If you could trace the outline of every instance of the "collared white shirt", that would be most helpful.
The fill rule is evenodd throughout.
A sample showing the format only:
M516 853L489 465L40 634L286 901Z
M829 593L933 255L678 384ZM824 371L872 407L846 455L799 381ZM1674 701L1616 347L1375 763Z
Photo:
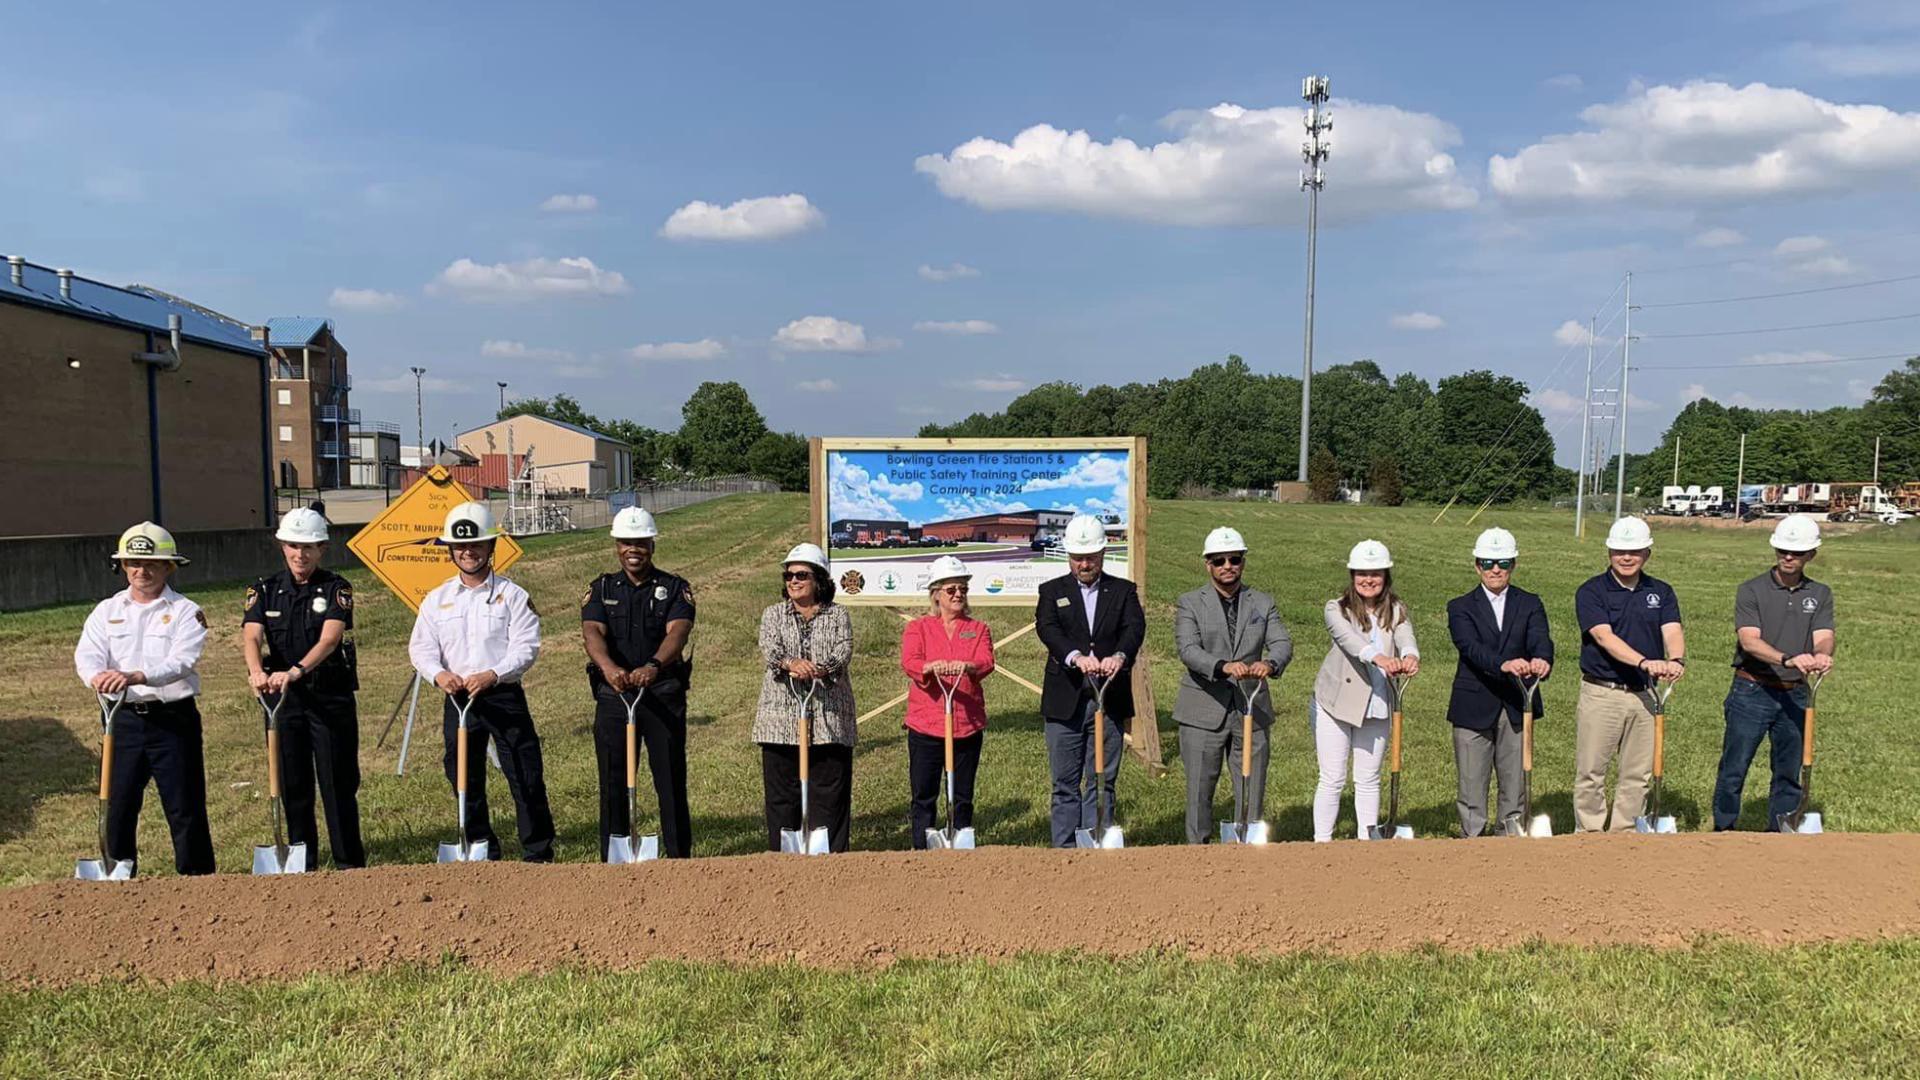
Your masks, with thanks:
M1483 584L1482 589L1491 605L1496 624L1496 629L1504 632L1504 611L1508 590L1503 590L1497 594L1488 589Z
M75 669L82 682L90 686L96 676L105 671L144 672L146 683L127 687L126 700L133 703L175 702L191 698L200 691L196 667L206 641L207 623L200 607L168 586L156 600L142 605L132 599L130 589L124 589L97 605L87 618L74 654Z
M1096 577L1091 583L1077 583L1083 600L1089 635L1097 622L1097 607L1099 599L1100 575Z
M429 682L444 670L462 677L491 669L503 683L517 682L536 660L540 646L540 621L524 589L495 573L475 587L464 586L458 574L423 598L408 648L414 668Z

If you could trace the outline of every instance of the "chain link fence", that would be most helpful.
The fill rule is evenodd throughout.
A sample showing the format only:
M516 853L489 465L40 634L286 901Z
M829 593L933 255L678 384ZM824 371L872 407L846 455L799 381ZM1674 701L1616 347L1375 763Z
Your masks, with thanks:
M771 481L743 474L691 479L596 493L576 498L546 497L527 532L559 532L610 527L614 514L630 506L638 506L657 514L736 494L778 492L778 485Z

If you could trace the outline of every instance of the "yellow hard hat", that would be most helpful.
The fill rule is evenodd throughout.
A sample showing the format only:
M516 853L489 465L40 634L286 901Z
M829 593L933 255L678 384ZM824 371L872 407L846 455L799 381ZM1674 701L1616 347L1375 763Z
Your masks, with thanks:
M169 531L150 521L144 521L124 531L120 537L118 547L112 557L116 561L129 558L172 562L184 566L191 561L179 554L175 540Z

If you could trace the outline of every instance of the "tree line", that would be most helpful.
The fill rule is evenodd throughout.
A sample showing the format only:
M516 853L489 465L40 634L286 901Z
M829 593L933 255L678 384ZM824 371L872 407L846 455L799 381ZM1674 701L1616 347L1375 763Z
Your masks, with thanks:
M1552 442L1541 413L1524 401L1529 387L1517 379L1482 370L1464 372L1433 383L1407 372L1390 379L1372 360L1360 360L1315 373L1311 414L1309 477L1315 498L1331 498L1338 486L1365 488L1377 501L1392 504L1408 499L1442 503L1458 493L1463 501L1549 498L1573 492L1574 475L1554 464ZM1155 498L1268 487L1297 477L1301 381L1290 376L1256 373L1237 355L1179 377L1117 386L1048 382L1023 394L998 413L975 413L952 424L928 424L919 431L922 437L1093 437L1147 435L1150 442L1149 495Z
M1880 439L1880 477L1885 487L1920 478L1920 356L1887 374L1862 405L1803 411L1726 406L1705 397L1689 403L1666 430L1657 449L1628 457L1627 488L1647 497L1673 481L1677 446L1680 485L1723 486L1730 496L1740 471L1740 435L1746 434L1744 481L1749 484L1869 481L1873 476L1874 441ZM1608 489L1612 487L1617 455L1606 475Z

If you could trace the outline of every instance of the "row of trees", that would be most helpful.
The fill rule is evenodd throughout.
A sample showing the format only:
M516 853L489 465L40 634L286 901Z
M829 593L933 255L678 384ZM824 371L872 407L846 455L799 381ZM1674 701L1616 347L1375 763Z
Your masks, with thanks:
M1554 465L1552 443L1541 414L1525 402L1528 386L1510 377L1476 370L1444 378L1435 386L1408 372L1390 379L1369 359L1318 372L1314 378L1308 479L1316 497L1331 498L1337 486L1365 486L1380 502L1444 501L1458 492L1464 502L1554 496L1573 490L1573 473ZM950 425L929 424L919 434L929 437L1094 437L1145 434L1152 440L1149 494L1162 499L1195 487L1211 489L1262 488L1297 477L1300 381L1289 376L1255 373L1238 355L1197 369L1182 377L1085 389L1065 381L1044 384L1018 397L1002 413L976 413Z
M626 419L601 419L586 411L575 398L565 394L516 400L497 412L499 420L518 415L536 415L592 429L627 443L632 451L631 485L659 483L692 476L711 476L747 472L778 483L783 490L804 490L808 483L807 438L796 433L771 431L747 392L738 382L703 382L682 406L682 426L676 431L657 430Z
M1689 404L1667 429L1659 446L1650 453L1628 457L1626 486L1646 496L1673 482L1677 444L1680 485L1721 486L1731 491L1739 471L1740 435L1746 434L1744 479L1748 484L1867 481L1873 477L1875 437L1880 439L1880 476L1884 484L1894 485L1920 477L1920 357L1915 357L1885 376L1862 406L1804 411L1727 407L1705 397ZM1613 472L1606 476L1611 489Z

